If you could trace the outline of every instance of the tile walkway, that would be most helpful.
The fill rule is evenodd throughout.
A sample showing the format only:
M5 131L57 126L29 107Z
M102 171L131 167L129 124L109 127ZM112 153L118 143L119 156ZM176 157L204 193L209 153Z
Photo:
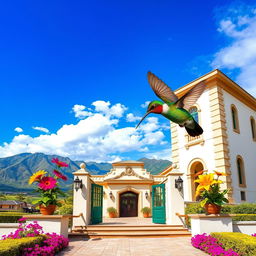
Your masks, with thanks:
M126 238L88 239L79 237L75 237L70 239L70 246L60 253L59 256L126 256L191 256L204 256L208 255L197 249L193 247L190 242L190 237L159 238Z

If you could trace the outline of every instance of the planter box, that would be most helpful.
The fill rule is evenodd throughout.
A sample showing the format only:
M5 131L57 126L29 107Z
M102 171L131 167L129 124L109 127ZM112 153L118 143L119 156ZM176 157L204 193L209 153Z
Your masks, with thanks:
M250 235L254 233L256 233L256 221L234 221L233 224L233 232L240 232L245 234Z
M25 215L22 217L26 218L26 222L29 223L34 222L32 221L37 221L39 225L43 227L43 231L46 233L56 233L65 237L68 237L68 224L70 216L71 215Z
M0 239L3 235L7 235L12 232L13 232L18 228L19 224L20 223L0 223Z

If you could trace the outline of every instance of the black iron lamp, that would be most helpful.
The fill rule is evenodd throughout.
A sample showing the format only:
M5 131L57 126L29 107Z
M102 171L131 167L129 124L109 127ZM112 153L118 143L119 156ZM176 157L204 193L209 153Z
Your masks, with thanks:
M78 175L74 181L74 186L76 191L79 191L77 190L82 189L83 185L82 182L83 181L78 178L78 177Z
M109 197L112 199L113 198L113 194L111 190L109 193Z
M179 190L180 191L184 190L183 189L183 181L181 177L179 175L178 179L175 179L175 188Z
M145 193L145 198L148 199L149 197L149 195L147 191Z

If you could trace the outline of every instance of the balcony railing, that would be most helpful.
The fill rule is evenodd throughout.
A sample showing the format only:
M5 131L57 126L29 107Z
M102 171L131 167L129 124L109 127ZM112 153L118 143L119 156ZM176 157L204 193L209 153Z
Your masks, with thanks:
M185 144L186 142L185 146L187 149L191 146L199 144L203 145L204 143L203 135L201 135L193 137L187 134L185 136Z

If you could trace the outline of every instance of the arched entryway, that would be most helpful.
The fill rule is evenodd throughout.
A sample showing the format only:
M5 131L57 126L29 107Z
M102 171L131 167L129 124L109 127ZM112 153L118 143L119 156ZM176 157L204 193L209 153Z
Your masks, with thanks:
M200 159L194 159L194 160L190 162L189 167L189 174L191 181L190 186L191 184L191 196L193 201L197 201L201 198L195 196L196 189L198 185L199 184L194 182L197 177L198 172L202 172L201 171L206 169L205 163Z
M126 191L128 192L121 193L119 196L120 207L119 211L120 213L120 217L137 217L138 215L138 194L131 191Z

